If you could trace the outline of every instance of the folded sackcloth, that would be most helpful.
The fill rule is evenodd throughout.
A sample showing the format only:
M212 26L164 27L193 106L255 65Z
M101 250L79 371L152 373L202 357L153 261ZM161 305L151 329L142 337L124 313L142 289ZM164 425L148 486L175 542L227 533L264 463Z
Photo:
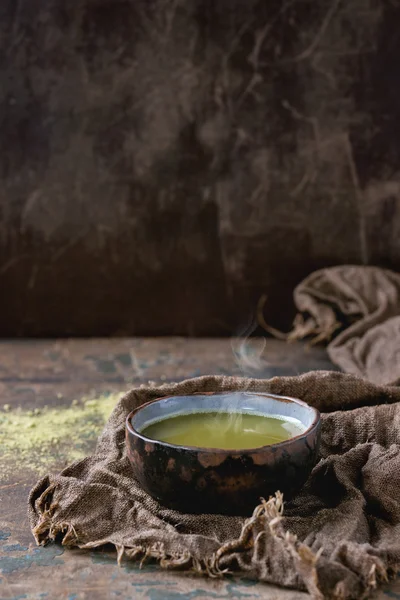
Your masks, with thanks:
M400 388L386 386L378 386L350 374L319 371L295 377L277 377L267 380L212 376L193 379L177 384L135 389L126 394L116 406L99 440L94 454L70 466L57 475L50 475L39 481L30 493L29 511L32 530L38 544L61 538L63 545L93 548L109 543L114 544L119 556L134 559L153 557L163 566L191 569L214 576L226 571L244 573L263 581L308 591L314 599L331 598L359 600L369 595L377 584L396 572L400 565ZM256 507L252 517L231 517L214 514L183 514L165 508L152 499L133 478L124 443L125 417L137 406L160 396L243 389L298 397L322 411L322 433L321 458L301 492L283 507L280 493ZM376 292L364 308L364 319L390 305ZM321 330L333 321L317 319L315 295L304 293L303 298L309 297L308 310ZM355 315L359 305L355 300L342 308L347 314ZM344 281L338 274L336 280Z
M376 267L352 266L338 266L320 270L313 273L300 283L294 292L294 300L299 312L293 330L288 336L289 340L301 339L312 335L315 341L329 341L327 349L332 362L346 372L358 375L378 384L395 383L400 380L400 274Z

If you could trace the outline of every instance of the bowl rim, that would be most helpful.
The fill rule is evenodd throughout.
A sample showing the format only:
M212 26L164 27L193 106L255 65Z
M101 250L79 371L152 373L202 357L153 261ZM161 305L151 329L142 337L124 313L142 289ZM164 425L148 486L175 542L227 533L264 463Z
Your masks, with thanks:
M224 395L243 391L247 390L235 390L233 391L197 392L189 394L184 394L170 395L155 398L137 407L128 414L125 421L125 430L130 434L140 439L146 443L157 444L164 447L176 450L185 450L197 452L230 455L239 455L261 453L273 448L281 448L285 446L290 446L294 442L307 436L319 427L321 422L321 416L319 410L303 401L297 398L265 392L256 392L248 391L251 395L266 396L280 401L294 403L302 406L310 410L314 413L314 418L310 426L303 432L282 442L252 448L240 449L227 449L208 447L178 445L147 437L135 429L132 425L131 420L135 414L149 405L169 398L173 398L183 396L199 396Z

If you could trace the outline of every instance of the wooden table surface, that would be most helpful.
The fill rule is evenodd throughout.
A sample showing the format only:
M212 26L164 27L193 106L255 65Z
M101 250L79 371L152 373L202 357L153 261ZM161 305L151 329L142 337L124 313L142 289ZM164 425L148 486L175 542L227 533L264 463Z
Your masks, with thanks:
M126 562L117 567L115 553L108 551L86 551L65 549L57 543L37 548L30 531L27 515L27 498L30 488L41 475L59 470L74 459L92 451L98 434L119 393L149 381L174 381L205 374L240 374L229 340L155 338L149 339L116 339L43 341L29 340L0 342L0 450L1 454L0 495L0 600L11 599L77 600L90 599L181 600L190 599L299 600L308 598L306 594L276 588L244 579L212 580L187 574L165 571L153 564L138 565ZM267 342L254 375L258 377L301 373L309 370L333 368L324 350L316 348L308 349L301 345L289 345L272 340ZM397 582L378 593L378 598L400 599L400 586ZM258 357L260 346L246 346L245 357ZM45 421L54 425L54 433L40 426Z

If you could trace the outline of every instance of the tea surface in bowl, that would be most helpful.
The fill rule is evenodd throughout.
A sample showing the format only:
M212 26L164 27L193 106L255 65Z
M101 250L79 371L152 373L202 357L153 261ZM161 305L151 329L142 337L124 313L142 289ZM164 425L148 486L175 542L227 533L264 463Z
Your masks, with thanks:
M193 412L162 418L144 427L140 433L149 438L175 445L190 447L228 449L232 450L257 448L282 442L304 433L305 428L298 419L276 415L267 415L241 412L203 411L201 412Z

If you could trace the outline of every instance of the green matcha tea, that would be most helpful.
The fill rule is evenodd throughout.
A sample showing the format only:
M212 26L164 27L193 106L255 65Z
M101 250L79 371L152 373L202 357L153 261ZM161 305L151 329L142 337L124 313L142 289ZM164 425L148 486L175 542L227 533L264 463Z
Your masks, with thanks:
M207 448L230 449L249 449L283 442L304 432L305 428L298 419L276 416L267 416L256 414L233 412L196 412L198 413L183 414L165 418L152 423L140 432L147 437L176 445Z

